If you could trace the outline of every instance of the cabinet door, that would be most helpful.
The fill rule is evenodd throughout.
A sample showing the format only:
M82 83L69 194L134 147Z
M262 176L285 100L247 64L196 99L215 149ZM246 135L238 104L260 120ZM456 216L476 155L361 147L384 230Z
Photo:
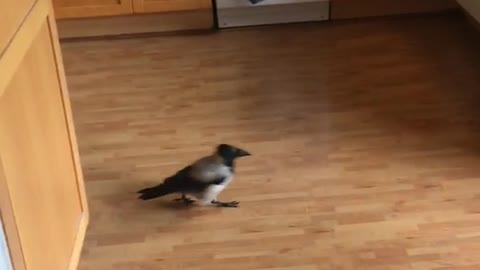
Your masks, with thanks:
M53 0L56 16L58 18L81 18L88 17L107 16L127 14L133 14L132 0Z
M0 55L21 23L26 14L33 4L35 0L16 0L14 5L8 1L0 1L0 16L1 20L0 27Z
M164 12L183 11L187 11L207 9L212 9L212 0L133 0L134 13L141 13Z
M33 7L27 11L22 23L0 57L0 211L7 235L7 240L15 270L72 270L76 268L88 220L88 213L70 108L52 6L49 0L37 0ZM16 1L0 0L0 6L7 2L11 5L15 5Z

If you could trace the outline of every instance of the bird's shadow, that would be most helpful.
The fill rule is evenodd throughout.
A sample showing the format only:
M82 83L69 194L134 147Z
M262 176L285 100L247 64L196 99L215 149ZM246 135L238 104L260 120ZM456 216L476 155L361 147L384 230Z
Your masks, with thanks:
M199 207L198 205L194 203L189 205L186 204L182 202L176 201L174 199L168 198L160 198L156 204L159 208L178 211L186 211Z

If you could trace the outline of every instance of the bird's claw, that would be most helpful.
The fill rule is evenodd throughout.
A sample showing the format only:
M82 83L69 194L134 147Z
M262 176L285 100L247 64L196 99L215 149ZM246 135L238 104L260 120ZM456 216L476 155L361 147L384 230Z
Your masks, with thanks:
M212 201L212 204L216 205L218 207L229 207L234 208L238 207L239 203L238 201L224 202L216 201Z

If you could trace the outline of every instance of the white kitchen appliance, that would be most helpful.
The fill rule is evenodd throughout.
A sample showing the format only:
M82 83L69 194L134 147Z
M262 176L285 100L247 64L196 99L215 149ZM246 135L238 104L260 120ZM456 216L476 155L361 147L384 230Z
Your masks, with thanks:
M219 28L226 28L233 27L271 24L316 21L323 21L329 19L330 9L330 0L260 0L255 1L245 0L216 0L216 10ZM254 4L251 2L259 2Z
M467 12L475 19L480 23L480 0L458 0L458 2L466 12Z

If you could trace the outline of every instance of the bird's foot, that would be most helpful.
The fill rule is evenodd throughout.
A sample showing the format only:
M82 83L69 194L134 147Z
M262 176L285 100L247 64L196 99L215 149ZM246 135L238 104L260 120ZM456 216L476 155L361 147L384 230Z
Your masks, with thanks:
M182 197L174 199L174 201L181 202L182 202L186 205L188 206L193 204L195 202L194 200L189 198L184 195L182 195Z
M215 201L216 200L212 201L212 204L216 205L218 207L229 207L234 208L238 207L239 203L238 201L225 202Z

